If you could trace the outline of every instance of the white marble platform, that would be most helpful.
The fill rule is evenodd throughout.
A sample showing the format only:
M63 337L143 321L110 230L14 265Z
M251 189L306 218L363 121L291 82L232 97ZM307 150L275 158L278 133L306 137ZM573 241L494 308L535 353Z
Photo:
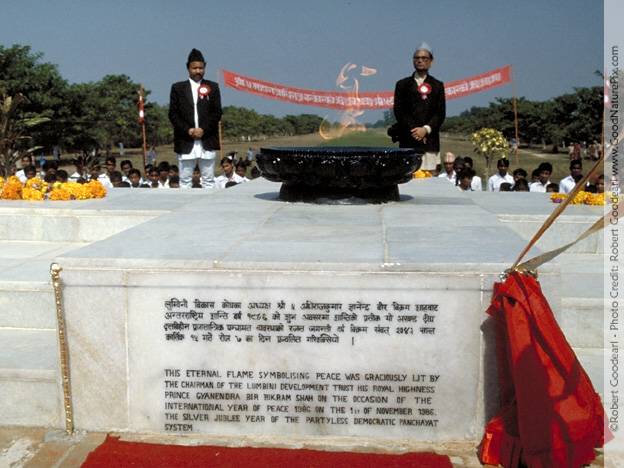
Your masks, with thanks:
M458 403L464 417L456 428L430 431L390 431L384 436L442 440L478 438L481 424L494 405L493 364L486 356L493 352L479 330L496 276L511 264L533 232L554 207L546 195L523 193L460 193L444 180L417 180L401 186L402 202L379 205L327 205L278 202L279 185L259 179L221 192L114 189L104 200L58 204L0 203L0 244L7 267L0 275L0 304L11 304L16 313L0 312L0 334L6 333L9 344L27 338L33 347L14 346L5 363L0 363L0 381L16 405L18 394L39 398L58 374L48 271L52 259L61 265L72 362L73 386L77 426L83 429L160 432L163 421L147 423L155 414L138 410L137 396L149 378L157 386L163 377L147 371L136 363L149 363L157 372L170 343L158 351L159 333L142 331L152 316L156 324L163 325L159 304L172 295L217 291L224 283L233 293L255 284L301 301L306 297L298 289L309 288L320 301L328 294L336 298L341 284L351 284L353 302L374 286L385 292L400 284L397 297L431 298L444 306L443 333L460 333L464 340L460 354L470 358L448 361L456 382L465 381L467 386ZM579 327L590 314L602 314L600 286L601 238L594 236L576 247L581 258L565 255L560 263L541 268L541 282L554 309L566 331L598 388L602 381L602 351L600 327ZM62 425L59 385L41 403L0 415L0 423ZM600 215L601 208L572 206L544 241L544 249L577 235ZM386 359L388 369L410 369L393 364L397 352L422 360L425 356L407 345L385 356L372 340L358 350L379 368ZM329 368L348 370L365 369L364 363L352 359L349 346L341 351L344 363L323 352L316 356ZM440 363L459 352L440 344L427 349ZM22 289L42 298L40 312L29 311L30 296L11 289L18 281ZM375 436L379 429L342 430L334 435ZM241 428L231 424L210 434L241 434ZM283 362L288 367L312 366L307 358L292 361L290 357ZM590 281L581 281L575 274L580 265L589 273ZM266 360L281 348L256 349ZM306 425L294 432L313 437L317 432ZM144 401L163 403L158 390ZM249 367L254 363L241 356L236 364ZM276 436L294 429L284 426L275 431ZM33 375L41 380L39 388L31 383ZM325 435L334 434L329 426L319 431ZM247 427L247 435L260 429ZM451 292L462 283L461 292ZM456 372L464 366L465 376ZM19 230L7 228L18 223ZM429 362L428 375L435 366Z

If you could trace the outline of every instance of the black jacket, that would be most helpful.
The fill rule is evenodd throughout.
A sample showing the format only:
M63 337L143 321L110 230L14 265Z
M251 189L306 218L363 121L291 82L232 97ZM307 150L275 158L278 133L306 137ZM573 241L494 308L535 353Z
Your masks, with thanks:
M178 154L187 154L191 152L194 142L193 138L189 136L188 130L195 127L194 118L194 106L191 85L188 79L172 85L170 94L169 117L174 129L174 151ZM219 128L218 124L222 115L220 92L217 82L202 79L201 84L206 85L210 88L208 96L202 99L198 99L197 106L199 127L203 129L202 145L205 150L216 150L220 149L218 132Z
M397 121L396 132L400 147L415 148L423 152L440 152L439 130L445 119L446 111L444 88L444 84L430 75L425 78L425 82L431 86L431 91L424 100L417 88L417 84L413 75L400 80L396 84L394 96L394 113ZM411 137L410 129L430 125L431 132L426 138L426 142L417 141Z

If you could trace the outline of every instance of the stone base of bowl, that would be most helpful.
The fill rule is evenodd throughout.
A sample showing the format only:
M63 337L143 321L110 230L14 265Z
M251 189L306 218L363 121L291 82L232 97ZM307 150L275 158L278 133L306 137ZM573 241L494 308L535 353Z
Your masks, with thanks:
M283 201L294 202L322 202L327 199L332 200L340 200L352 198L361 199L369 203L382 203L400 200L399 190L397 184L380 187L358 188L348 187L344 188L338 187L316 186L312 186L294 183L283 183L280 189L279 195L279 199Z

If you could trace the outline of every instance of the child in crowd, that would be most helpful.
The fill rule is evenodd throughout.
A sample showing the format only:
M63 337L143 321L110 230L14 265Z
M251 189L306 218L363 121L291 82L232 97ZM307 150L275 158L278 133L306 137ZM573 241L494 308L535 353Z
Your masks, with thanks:
M130 187L130 183L123 181L122 177L122 173L119 171L113 171L109 174L109 178L113 187L117 188L124 187Z
M179 176L177 175L173 175L169 177L169 179L168 184L169 188L179 188L180 186Z
M179 178L179 169L177 165L175 165L171 164L169 167L169 177L178 176Z
M542 162L536 170L538 175L538 180L532 183L529 188L531 192L544 193L546 192L546 188L551 182L549 181L553 169L551 164L547 162Z
M498 172L490 177L488 180L488 184L487 191L492 192L500 191L500 185L505 182L510 184L514 184L514 177L509 174L508 171L510 163L508 159L502 158L497 161L497 168Z
M32 163L30 155L23 155L21 158L21 169L16 172L15 174L22 183L25 183L27 179L25 174L25 170L24 169L28 166L32 165Z
M169 184L170 166L165 160L158 165L158 171L157 188L169 188Z
M526 180L528 175L526 171L522 168L518 168L513 171L513 184L515 184L519 179L523 179Z
M198 166L196 165L193 171L192 178L192 188L202 188L201 181L201 172Z
M240 160L236 162L235 169L236 174L240 176L241 177L243 182L246 182L250 180L246 177L246 175L248 166L250 165L250 161L246 160Z
M58 182L65 183L68 181L68 176L69 178L67 171L63 170L64 169L59 169L56 173L56 179Z
M570 171L570 175L561 180L559 186L560 184L561 193L567 194L571 192L574 188L579 180L581 180L583 176L582 173L582 160L571 160L569 167Z
M480 177L476 175L476 170L474 177L473 175L471 187L473 191L481 191L483 190L482 185L482 181ZM466 167L472 169L474 172L474 166L473 159L470 157L466 157L465 156L464 161Z
M85 169L85 164L83 156L78 156L72 161L75 167L75 171L69 176L68 180L72 182L84 182L88 178Z
M504 182L500 184L499 188L499 192L508 192L512 191L512 184L508 182Z
M50 174L54 175L58 169L58 163L55 161L45 161L42 166L41 177L45 178L46 175Z
M243 182L242 178L234 172L234 155L231 153L222 159L220 165L224 173L215 179L215 186L220 189L228 188L232 184L225 186L229 182L233 182L236 184Z
M148 174L149 186L152 188L158 188L159 186L159 172L157 168L153 167L148 170Z
M472 180L475 176L475 172L472 168L465 167L459 174L457 178L458 180L457 185L460 190L465 191L473 191L472 186Z
M37 171L35 166L33 165L29 165L24 168L24 172L26 179L27 180L36 177Z
M559 184L555 183L549 183L546 187L546 193L558 193L559 191Z
M141 184L142 177L140 171L137 169L133 168L129 170L129 174L128 176L130 183L130 187L133 188L146 188L150 187L149 185L145 184Z
M120 165L121 170L122 174L122 179L125 181L129 182L129 171L134 168L133 167L132 162L129 160L123 160Z
M512 190L513 191L519 192L520 191L529 192L529 185L526 179L520 178L515 183Z

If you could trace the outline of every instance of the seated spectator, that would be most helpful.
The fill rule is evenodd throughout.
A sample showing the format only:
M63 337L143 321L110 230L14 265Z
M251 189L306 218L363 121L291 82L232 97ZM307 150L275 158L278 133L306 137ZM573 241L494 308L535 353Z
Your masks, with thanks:
M108 177L110 173L116 170L116 158L113 156L107 156L105 160L105 168L106 174ZM110 177L109 177L109 181L110 181Z
M504 182L499 185L499 191L502 192L508 192L512 191L512 184L508 182Z
M32 165L32 163L30 155L23 155L21 158L21 169L16 172L15 174L22 183L25 183L27 179L25 173L25 168Z
M36 177L37 173L36 167L33 165L29 165L24 168L24 172L26 179L27 180Z
M444 170L439 173L438 178L444 178L446 179L455 185L456 179L456 173L453 167L456 157L452 152L447 152L443 159L443 166Z
M233 186L238 185L238 183L233 181L230 181L226 182L224 189L225 188L229 188Z
M122 174L122 179L125 181L129 181L129 171L134 168L133 167L132 162L129 160L123 160L120 165L121 170Z
M55 161L45 161L42 166L41 177L45 178L46 175L51 174L56 174L56 172L58 168L58 163Z
M63 170L64 169L59 169L56 173L56 178L58 182L65 183L68 181L68 176L69 178L67 171Z
M157 188L169 188L169 180L170 166L165 160L158 165L158 177L157 181L158 183Z
M112 188L112 184L107 174L102 173L100 165L96 163L91 167L90 172L90 180L97 180L106 188Z
M471 187L473 191L481 191L483 190L482 185L482 181L480 177L476 175L476 171L475 170L475 174L472 179L472 183ZM469 168L474 170L474 166L473 159L470 157L465 157L464 160L465 166Z
M177 175L173 175L169 177L169 179L168 184L169 188L178 188L180 187L180 183L179 176Z
M495 192L500 190L500 184L505 183L514 184L514 177L508 173L508 169L510 164L508 159L502 158L497 161L497 168L498 172L490 177L488 180L488 184L487 191L491 192Z
M605 188L604 175L605 174L601 174L598 178L595 186L596 188L596 193L604 193Z
M473 191L472 186L472 180L475 175L475 171L473 169L465 167L459 174L457 177L457 185L460 190L465 191Z
M48 173L44 176L43 181L49 184L54 184L57 180L56 173Z
M177 165L174 165L172 163L169 167L169 177L176 176L180 177L179 176L179 169Z
M529 192L529 185L526 179L521 178L516 181L513 187L512 191L520 192L519 191Z
M235 169L236 174L240 176L242 178L242 182L246 182L250 180L246 177L246 175L248 166L250 165L250 162L246 160L240 160L236 162Z
M250 172L250 177L252 180L257 178L261 176L261 172L260 171L256 165L253 165L253 166Z
M525 170L521 168L518 168L513 171L513 183L517 182L520 179L524 179L526 180L528 175L526 171L527 170Z
M72 182L80 182L80 181L84 182L88 178L87 174L85 170L85 162L83 156L78 156L72 161L75 167L75 171L69 176L68 180Z
M561 193L567 194L571 192L579 181L582 179L582 164L581 160L572 160L569 166L570 174L559 182Z
M540 172L538 168L537 168L533 170L531 174L531 181L529 185L535 182L539 181L539 174Z
M149 169L148 176L149 183L148 185L152 188L158 188L159 186L159 173L158 168L154 167L153 167Z
M546 187L551 183L549 179L552 173L552 166L549 162L544 162L539 165L537 169L538 173L538 180L532 183L529 188L530 192L545 193L546 191Z
M233 164L234 158L231 154L221 160L220 164L223 171L223 174L215 178L215 184L216 188L222 189L227 188L226 184L229 182L234 182L237 184L242 182L242 178L234 172L234 168Z
M461 156L457 156L459 157L456 157L453 163L453 169L455 174L457 175L461 173L464 170L465 166L465 162L463 157ZM459 181L456 176L455 183L456 187L459 183Z
M196 165L193 171L192 178L192 183L191 187L194 188L202 188L201 181L201 172L198 166Z
M549 183L546 187L546 192L549 193L558 193L559 191L559 184L555 183Z
M132 168L129 171L130 188L148 188L151 186L147 184L141 184L142 179L140 171L137 169Z
M109 178L113 187L117 188L122 187L128 187L131 185L127 182L123 181L123 177L121 172L119 171L113 171L109 174Z

